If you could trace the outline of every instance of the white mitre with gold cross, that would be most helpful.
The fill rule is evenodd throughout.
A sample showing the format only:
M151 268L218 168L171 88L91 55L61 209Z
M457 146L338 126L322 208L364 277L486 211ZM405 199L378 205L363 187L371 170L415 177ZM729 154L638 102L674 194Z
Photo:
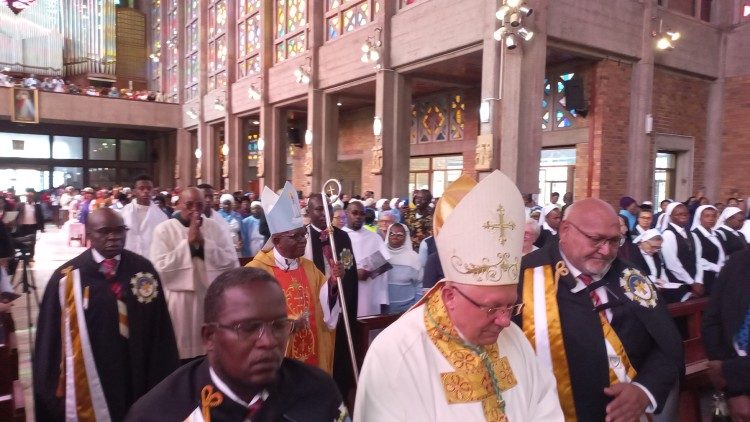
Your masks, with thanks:
M525 223L523 199L520 192L514 183L500 171L496 170L473 187L458 203L446 219L435 239L444 274L444 280L456 283L488 286L518 284Z

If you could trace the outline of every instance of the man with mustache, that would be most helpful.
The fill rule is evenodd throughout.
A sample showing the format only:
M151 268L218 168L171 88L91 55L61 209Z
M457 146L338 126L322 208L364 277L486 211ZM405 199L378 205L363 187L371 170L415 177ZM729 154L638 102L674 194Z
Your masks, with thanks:
M124 249L127 228L117 212L108 208L100 208L90 213L86 225L87 238L91 241L91 248L61 266L53 275L47 285L40 309L36 337L36 352L33 362L35 417L41 421L88 420L103 420L122 421L130 406L141 396L172 372L178 365L177 346L158 273L146 258Z
M336 326L341 309L339 304L335 279L329 279L317 269L314 262L304 257L309 234L304 224L297 192L291 183L287 182L279 196L266 187L261 195L261 202L264 209L271 235L270 242L246 266L265 270L277 279L287 299L287 311L294 324L294 331L287 349L287 356L320 368L330 374L332 373ZM341 275L338 267L333 266L334 275Z
M276 279L265 271L252 268L241 268L228 271L218 277L209 287L204 304L204 322L201 333L207 357L188 363L172 374L135 404L128 415L127 421L141 422L182 421L251 421L255 422L288 421L328 421L345 420L347 411L332 379L321 370L293 359L284 358L284 352L293 330L294 321L288 317L285 295Z
M668 395L684 369L681 340L662 299L647 276L629 264L616 258L622 241L617 214L609 204L598 199L586 198L571 205L559 227L559 243L531 253L523 258L519 294L526 306L517 321L536 350L538 361L555 373L561 404L567 420L607 422L635 421L645 413L660 413Z

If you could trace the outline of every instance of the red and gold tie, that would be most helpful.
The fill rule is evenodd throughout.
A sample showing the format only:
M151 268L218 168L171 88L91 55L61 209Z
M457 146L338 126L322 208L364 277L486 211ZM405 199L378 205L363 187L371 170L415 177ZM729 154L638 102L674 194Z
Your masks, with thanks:
M102 271L109 284L110 289L115 296L117 301L118 313L118 325L120 334L125 338L129 338L129 326L128 322L127 309L126 305L122 299L122 286L115 277L116 274L117 260L112 258L105 258L102 263Z
M594 303L595 307L599 307L602 304L599 296L594 289L590 291L590 296L593 303ZM585 274L581 274L577 277L587 286L589 286L593 281L592 277L589 275Z

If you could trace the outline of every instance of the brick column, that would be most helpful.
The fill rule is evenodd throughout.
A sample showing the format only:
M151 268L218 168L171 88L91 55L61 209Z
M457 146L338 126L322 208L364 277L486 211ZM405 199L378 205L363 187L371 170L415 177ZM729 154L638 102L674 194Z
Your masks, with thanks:
M410 154L409 131L411 122L409 112L411 105L411 90L409 81L402 75L392 70L380 70L376 76L376 93L375 116L380 117L382 124L382 170L380 176L375 178L374 190L382 197L408 197L409 162ZM364 158L373 158L373 154L365 154Z
M232 84L237 80L237 65L236 61L237 41L237 7L236 2L227 2L227 25L226 29L227 45L227 61L226 65L227 79L227 83L225 101L225 119L224 123L225 139L225 143L229 148L229 154L223 159L228 160L227 167L228 172L225 182L226 188L231 192L239 190L243 184L244 173L242 167L244 151L242 147L244 143L241 134L241 123L238 117L233 115L232 104ZM222 170L218 171L221 175Z

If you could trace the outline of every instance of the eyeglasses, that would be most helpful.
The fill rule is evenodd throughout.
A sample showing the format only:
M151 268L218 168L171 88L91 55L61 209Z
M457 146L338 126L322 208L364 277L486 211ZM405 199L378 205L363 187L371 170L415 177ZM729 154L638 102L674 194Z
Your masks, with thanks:
M660 246L656 246L652 243L649 241L645 241L642 243L648 244L652 252L657 252L661 251L662 247L660 244Z
M302 231L292 234L288 234L280 235L278 236L284 237L290 239L294 241L300 241L305 240L309 237L309 233L306 231L303 232Z
M228 330L235 331L239 341L245 341L249 340L256 341L262 337L268 326L271 334L278 340L283 340L291 334L294 324L294 320L287 318L282 318L277 320L267 321L249 321L238 323L234 325L224 325L217 323L209 323L207 325Z
M127 232L130 229L126 226L120 226L116 227L105 227L93 230L93 232L103 237L106 237L113 234L117 235L121 235Z
M405 237L405 234L403 233L399 233L391 232L389 235L390 237L403 238Z
M569 224L593 243L595 248L601 248L605 243L613 248L617 248L625 243L625 239L623 236L619 235L615 237L609 238L596 237L586 233L577 226L569 221L565 221Z
M517 304L508 306L495 306L491 307L479 304L457 288L453 287L453 290L457 292L464 298L477 308L484 311L488 317L494 317L498 314L502 316L510 316L510 317L519 315L522 311L524 304L522 303Z

